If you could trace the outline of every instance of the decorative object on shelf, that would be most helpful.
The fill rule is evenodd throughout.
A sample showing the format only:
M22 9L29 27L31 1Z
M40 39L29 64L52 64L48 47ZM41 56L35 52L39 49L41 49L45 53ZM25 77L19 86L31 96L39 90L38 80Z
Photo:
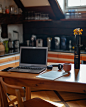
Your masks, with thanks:
M36 46L38 47L42 47L43 45L43 39L37 39L36 42Z
M9 5L9 10L10 14L14 14L14 9L15 9L14 5Z
M9 51L8 44L8 40L4 40L6 41L3 41L5 48L5 53L8 53Z
M30 44L30 40L26 40L27 46L31 45Z
M6 5L5 9L5 13L8 14L9 14L9 9Z
M72 40L69 40L69 48L70 52L72 48L71 41Z
M49 14L40 13L33 11L26 11L25 14L25 20L49 20Z
M67 41L66 37L61 37L61 49L64 50L66 49L67 45Z
M77 9L69 9L71 10L67 10L69 11L65 13L65 19L68 19L73 18L71 19L78 18L84 18L83 15L83 13L77 11ZM86 14L86 13L85 12L85 14Z
M6 41L5 43L6 39L5 38L5 42L3 38L2 40L1 33L1 28L0 30L0 55L2 55L6 52L8 51L8 47L7 49L8 45Z
M49 37L47 39L47 44L48 50L51 50L51 43L52 39L53 38Z
M0 52L5 52L5 48L2 41L1 34L1 28L0 31Z
M13 37L10 38L13 39L13 52L19 52L19 32L14 30L13 31Z
M7 14L16 14L14 15L18 14L22 14L22 10L19 5L19 7L18 7L13 0L8 1L10 0L1 0L0 3L0 13Z
M10 37L8 41L9 53L13 53L14 48L13 45L14 43L11 39Z
M13 42L14 44L13 43L14 52L19 52L19 40L14 40Z
M36 45L36 35L32 35L30 42L30 46L35 47Z
M2 5L0 3L0 13L2 13Z
M82 28L80 31L80 28L76 28L75 30L74 28L74 32L73 30L75 37L76 41L75 44L76 42L75 46L74 57L74 66L75 76L75 80L77 80L77 76L79 72L80 66L80 45L79 38L81 34L82 36L82 30L83 32Z
M55 49L60 49L60 37L54 37L55 39Z
M20 8L18 8L18 14L22 14L22 9ZM17 11L17 8L16 9Z

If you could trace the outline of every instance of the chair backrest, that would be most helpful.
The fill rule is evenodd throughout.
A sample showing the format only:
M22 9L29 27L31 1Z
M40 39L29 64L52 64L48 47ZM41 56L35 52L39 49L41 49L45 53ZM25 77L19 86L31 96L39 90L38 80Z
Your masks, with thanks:
M7 93L12 94L17 96L18 106L19 107L35 107L33 106L38 107L56 107L58 106L51 103L52 102L45 101L39 98L35 98L28 100L24 102L23 103L21 97L22 93L21 95L22 89L22 87L13 86L8 84L4 82L2 78L1 79L1 97L3 105L3 106L0 107L9 107L9 105L6 98L7 94ZM15 105L12 106L17 107Z
M21 97L25 97L25 91L23 87L16 86L12 85L10 85L4 82L2 78L0 78L1 83L4 93L8 99L9 99L11 103L7 103L9 104L4 106L5 107L10 107L8 105L12 103L14 107L16 107L16 105L12 102L15 101L17 100L18 102L18 107L23 107L23 103L22 102ZM8 94L17 96L17 98L13 100L10 99L8 95ZM4 96L2 94L2 98L4 101Z

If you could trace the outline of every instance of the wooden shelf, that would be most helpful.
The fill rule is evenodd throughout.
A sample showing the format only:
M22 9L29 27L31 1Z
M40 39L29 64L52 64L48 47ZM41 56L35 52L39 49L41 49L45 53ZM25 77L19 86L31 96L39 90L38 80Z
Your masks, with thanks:
M23 15L21 14L16 15L14 14L0 14L0 24L19 24L23 23Z
M24 20L24 22L30 22L35 21L33 22L42 21L52 21L52 19L47 19L45 20Z
M61 19L61 21L86 21L86 18L70 18L68 19Z

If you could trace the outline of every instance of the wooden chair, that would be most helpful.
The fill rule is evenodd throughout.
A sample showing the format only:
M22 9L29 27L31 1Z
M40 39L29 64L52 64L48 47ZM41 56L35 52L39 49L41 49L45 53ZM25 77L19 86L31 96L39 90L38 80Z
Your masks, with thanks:
M15 107L17 106L13 103L17 101L17 97L15 95L15 89L21 90L20 91L21 97L23 97L24 99L25 95L25 88L23 87L12 85L10 85L4 82L2 78L0 77L1 84L3 88L5 94L9 102L8 101L8 105L13 105ZM14 99L12 99L11 100L10 95L14 95L13 96ZM3 96L2 95L2 97L3 97Z
M13 104L14 107L18 107L16 106L21 107L58 107L52 104L47 101L43 100L39 98L34 98L23 102L21 98L21 95L23 98L24 94L22 91L23 91L22 88L13 87L13 86L8 84L3 81L3 79L1 79L1 86L2 88L0 89L4 89L0 91L4 94L1 94L2 104L5 100L5 104L4 102L3 106L0 107L9 107L9 105L7 101L7 99L5 99L4 95L8 96L7 95L7 93L10 94L15 95L17 97L18 105L17 106Z

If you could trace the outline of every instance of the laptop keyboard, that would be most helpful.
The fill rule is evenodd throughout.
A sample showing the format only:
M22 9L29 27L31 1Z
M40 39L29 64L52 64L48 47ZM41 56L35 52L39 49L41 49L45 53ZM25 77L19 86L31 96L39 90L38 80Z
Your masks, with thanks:
M21 67L20 66L15 68L14 68L9 71L14 72L29 73L33 73L37 74L45 70L47 68L39 67L23 67L25 66Z
M40 70L44 68L40 67L28 67L24 66L26 67L17 67L17 69L25 69L36 70Z

